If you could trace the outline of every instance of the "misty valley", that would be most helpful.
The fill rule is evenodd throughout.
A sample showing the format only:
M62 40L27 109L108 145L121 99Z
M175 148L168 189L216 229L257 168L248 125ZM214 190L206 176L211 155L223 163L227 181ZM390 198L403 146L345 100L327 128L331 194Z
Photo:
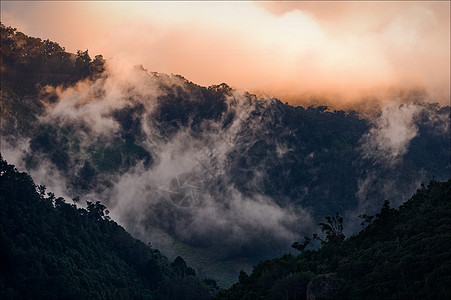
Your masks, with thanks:
M276 98L266 98L233 88L225 83L206 87L198 85L179 75L152 72L141 66L126 66L98 55L91 59L88 50L70 54L56 42L28 36L1 24L1 103L0 238L0 299L426 299L448 299L451 295L451 182L450 107L437 104L423 91L404 91L390 101L375 101L370 110L360 107L342 110L324 105L293 106Z

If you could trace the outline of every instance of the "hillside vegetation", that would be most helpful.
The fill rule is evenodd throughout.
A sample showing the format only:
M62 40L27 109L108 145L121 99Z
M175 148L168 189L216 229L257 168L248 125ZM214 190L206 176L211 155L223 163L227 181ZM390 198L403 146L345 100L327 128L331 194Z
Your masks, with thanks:
M179 75L168 75L146 70L143 66L116 67L114 59L104 60L101 55L90 56L87 50L69 53L58 43L29 36L2 24L1 30L1 129L1 154L19 169L31 175L35 181L72 198L80 197L80 206L94 198L110 209L115 218L133 236L150 243L172 258L181 256L203 276L214 277L222 287L230 286L241 268L248 270L260 260L278 256L290 250L291 241L312 233L324 216L348 213L345 223L346 230L354 232L359 229L358 213L375 214L385 199L389 199L393 207L397 207L413 193L420 183L436 179L444 182L450 178L450 106L442 107L414 91L407 91L399 102L382 107L376 115L353 111L332 110L325 106L294 107L275 98L260 98L252 94L234 89L224 83L207 87L198 85Z
M422 186L413 197L397 209L390 208L387 202L371 224L359 233L345 240L331 238L340 232L339 226L327 227L334 221L323 223L323 228L326 234L325 238L321 238L323 244L319 250L305 250L297 256L287 254L282 257L260 262L248 276L245 272L240 272L239 281L229 289L221 291L215 299L451 299L451 179L446 182L431 181L427 187Z
M0 299L7 299L210 299L210 293L216 290L215 282L209 279L201 281L180 256L171 263L158 250L133 238L120 226L106 216L108 210L99 202L89 202L86 209L76 207L50 192L46 193L44 186L36 186L28 174L18 171L1 158L0 170Z

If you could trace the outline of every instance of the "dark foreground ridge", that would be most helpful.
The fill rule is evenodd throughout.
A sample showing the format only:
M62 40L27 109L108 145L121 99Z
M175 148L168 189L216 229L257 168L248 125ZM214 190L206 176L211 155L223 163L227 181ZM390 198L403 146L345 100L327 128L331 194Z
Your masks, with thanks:
M215 299L432 299L451 299L451 179L446 182L431 181L427 187L422 186L415 195L397 210L389 207L388 202L384 203L383 208L372 223L358 234L343 241L330 239L323 242L323 246L318 250L305 250L297 256L289 255L261 262L255 267L250 275L241 272L238 282L229 289L220 292Z
M36 186L29 175L17 171L13 165L9 165L1 158L0 173L0 299L211 299L210 293L216 290L215 281L207 279L201 281L180 256L171 263L156 249L133 238L120 226L106 216L107 210L100 202L94 203L88 202L87 209L78 208L73 204L67 204L63 198L56 198L53 193L45 193L45 186Z

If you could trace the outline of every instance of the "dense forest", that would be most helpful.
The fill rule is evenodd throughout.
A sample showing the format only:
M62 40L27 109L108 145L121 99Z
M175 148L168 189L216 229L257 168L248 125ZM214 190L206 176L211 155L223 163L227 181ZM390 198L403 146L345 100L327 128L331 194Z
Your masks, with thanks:
M325 106L295 107L274 98L259 98L250 93L236 90L224 83L207 87L198 85L179 75L150 72L142 66L116 71L114 63L97 54L92 59L88 50L69 53L58 43L29 36L1 23L1 107L1 154L20 171L26 171L35 181L67 199L79 199L77 208L68 204L62 206L76 211L83 206L88 213L107 206L114 221L123 226L134 237L159 249L172 260L182 256L201 278L213 276L221 287L230 287L241 269L249 270L261 260L279 256L290 250L291 243L313 233L324 216L333 216L337 211L344 216L344 231L351 234L360 228L358 214L376 214L385 199L389 199L393 207L397 207L412 195L421 182L450 179L450 107L435 104L414 91L406 93L396 104L372 112L332 110ZM45 194L40 201L55 202L53 198ZM113 224L102 215L100 224ZM152 288L145 295L155 293Z
M45 186L36 186L28 174L19 172L2 158L0 168L0 204L2 208L0 214L0 299L209 299L217 289L215 281L210 279L200 280L193 271L180 256L171 262L156 249L134 238L115 222L108 218L108 209L98 201L87 203L87 209L79 208L74 204L66 203L64 199L46 191Z
M19 172L2 158L0 168L0 203L2 207L0 218L0 259L2 267L0 271L0 295L3 299L207 299L218 290L215 281L210 279L200 280L182 258L178 257L171 263L157 250L133 238L120 226L108 218L108 210L99 202L87 202L87 209L80 208L49 192L42 186L36 186L28 174ZM451 180L444 182L433 181L417 190L416 194L397 209L390 208L389 201L385 202L380 212L375 216L362 215L362 226L366 227L358 234L345 239L342 226L343 220L338 214L327 218L321 225L322 232L292 246L302 252L298 255L286 254L282 257L260 262L249 276L242 270L238 282L229 289L220 291L215 299L449 299L451 292L449 285L451 269ZM310 243L315 239L321 243L320 248L315 250Z
M295 255L287 254L282 257L260 262L249 275L242 271L239 276L239 282L233 285L230 289L221 291L215 299L439 299L451 299L451 179L446 182L431 181L427 187L423 185L414 196L397 209L391 208L387 200L376 217L365 215L362 219L362 225L367 227L357 234L345 239L340 225L342 221L341 216L328 217L322 225L322 235L315 235L321 242L321 247L316 250L308 249L310 238L292 245L302 253Z

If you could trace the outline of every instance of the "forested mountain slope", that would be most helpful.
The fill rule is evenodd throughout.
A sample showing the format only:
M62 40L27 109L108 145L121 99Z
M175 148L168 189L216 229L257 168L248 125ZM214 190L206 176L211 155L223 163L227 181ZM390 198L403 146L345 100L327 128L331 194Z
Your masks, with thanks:
M28 174L19 172L1 158L0 170L0 299L207 299L211 298L210 293L216 290L214 281L210 280L201 281L180 256L171 263L157 250L132 237L120 226L106 216L107 210L102 204L89 202L87 209L79 208L50 192L46 194L44 186L36 186Z
M1 149L4 157L56 193L70 199L80 196L82 204L93 197L109 207L111 217L136 237L155 246L173 259L177 256L190 257L189 263L199 271L220 278L221 284L228 286L241 268L249 268L259 260L281 254L288 250L292 241L312 232L320 219L337 211L346 216L346 230L352 232L358 229L358 214L375 213L386 198L395 206L400 205L419 185L432 179L447 180L450 176L450 108L424 102L424 97L413 92L385 107L373 116L354 111L333 111L324 106L294 107L275 98L260 98L246 92L236 90L224 83L207 87L200 86L178 75L167 75L149 71L141 67L127 68L99 55L92 60L86 50L71 55L55 42L34 38L2 25L1 30Z
M371 224L359 233L345 240L332 238L341 235L339 226L323 227L325 235L322 239L322 247L317 250L305 250L297 256L289 255L261 262L255 266L251 274L240 273L239 281L228 290L221 291L215 299L449 299L451 295L451 212L451 179L446 182L431 181L427 187L422 186L414 196L397 209L390 208L387 202ZM340 219L334 217L331 222L323 223L329 225Z

